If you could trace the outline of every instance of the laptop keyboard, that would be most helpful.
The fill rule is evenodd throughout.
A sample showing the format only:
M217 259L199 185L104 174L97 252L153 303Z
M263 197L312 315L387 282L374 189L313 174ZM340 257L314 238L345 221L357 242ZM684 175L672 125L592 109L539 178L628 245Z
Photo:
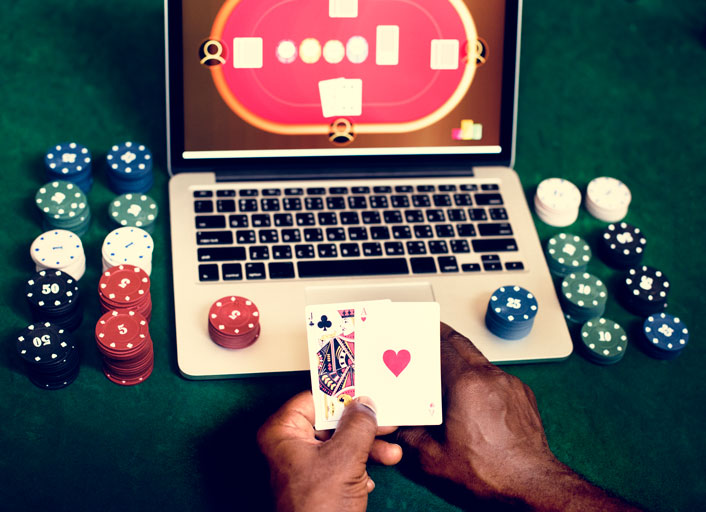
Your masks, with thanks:
M498 184L458 184L430 185L422 185L286 188L199 189L193 192L199 277L200 281L216 281L461 273L523 270L524 266L517 256L517 246L504 204L501 191Z

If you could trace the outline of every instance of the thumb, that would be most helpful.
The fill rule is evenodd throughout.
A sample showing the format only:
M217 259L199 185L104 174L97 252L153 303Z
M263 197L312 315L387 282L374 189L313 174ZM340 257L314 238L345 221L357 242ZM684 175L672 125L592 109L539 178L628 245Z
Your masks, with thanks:
M374 402L368 397L357 397L346 407L338 423L336 430L329 443L332 449L345 454L345 458L340 460L349 460L354 463L366 463L375 439L377 427L376 411Z

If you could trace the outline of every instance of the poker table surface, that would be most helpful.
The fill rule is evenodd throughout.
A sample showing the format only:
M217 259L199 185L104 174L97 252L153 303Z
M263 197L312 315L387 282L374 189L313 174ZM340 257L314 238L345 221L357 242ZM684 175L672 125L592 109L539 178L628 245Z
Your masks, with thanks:
M255 444L256 429L291 395L310 386L308 374L293 374L235 380L189 381L179 375L176 360L167 188L163 52L163 6L161 0L128 0L118 3L93 0L30 0L3 3L0 9L0 172L0 212L2 253L0 279L0 509L18 511L43 510L267 510L270 505L267 468ZM615 366L596 366L575 353L563 362L504 367L534 389L550 446L559 459L595 483L649 510L698 510L706 503L705 379L704 210L706 143L706 4L698 0L601 0L585 2L525 0L516 164L529 200L542 179L560 175L584 189L590 179L603 175L619 178L631 188L633 200L626 220L642 229L648 239L645 263L663 270L672 282L668 311L682 318L692 333L687 347L677 360L666 362L650 358L637 345L640 319L626 312L611 295L605 315L626 326L631 342L623 360ZM81 142L93 151L95 184L88 197L95 219L83 239L89 268L79 284L86 299L84 323L75 335L83 354L79 379L63 390L43 391L29 382L14 350L15 335L31 320L21 289L34 269L27 249L41 228L32 196L44 181L43 156L51 144L69 140ZM106 152L113 144L132 139L151 147L155 157L155 184L151 193L162 209L154 235L151 332L156 356L154 374L138 387L119 387L105 378L91 332L100 312L95 292L101 269L100 243L111 228L106 214L111 194L103 167ZM408 463L389 468L371 465L370 474L378 486L370 496L369 510L457 510L475 505L469 495L425 479ZM593 241L604 225L583 210L570 231ZM594 257L588 268L615 288L616 273ZM542 241L560 231L536 220Z

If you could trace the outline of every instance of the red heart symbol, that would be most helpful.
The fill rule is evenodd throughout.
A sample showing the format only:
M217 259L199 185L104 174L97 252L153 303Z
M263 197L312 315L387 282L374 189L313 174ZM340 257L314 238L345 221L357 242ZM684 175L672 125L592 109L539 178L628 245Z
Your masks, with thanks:
M411 358L410 351L403 349L398 352L391 350L386 350L383 354L383 361L390 371L397 377L401 374L404 369L408 366Z

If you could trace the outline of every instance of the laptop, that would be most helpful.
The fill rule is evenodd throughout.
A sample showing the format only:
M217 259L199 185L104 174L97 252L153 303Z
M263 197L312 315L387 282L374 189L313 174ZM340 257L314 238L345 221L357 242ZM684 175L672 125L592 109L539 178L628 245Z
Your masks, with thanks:
M500 364L562 360L572 352L572 344L518 174L511 168L514 160L521 8L519 0L399 0L166 0L167 128L171 238L178 365L184 377L196 379L238 377L308 370L305 305L373 300L438 301L442 320L470 338L491 361ZM501 339L487 330L484 318L492 292L503 285L518 285L534 293L540 306L530 335L520 340ZM256 343L241 349L224 349L209 337L208 312L215 300L230 296L246 297L258 307L261 333Z

